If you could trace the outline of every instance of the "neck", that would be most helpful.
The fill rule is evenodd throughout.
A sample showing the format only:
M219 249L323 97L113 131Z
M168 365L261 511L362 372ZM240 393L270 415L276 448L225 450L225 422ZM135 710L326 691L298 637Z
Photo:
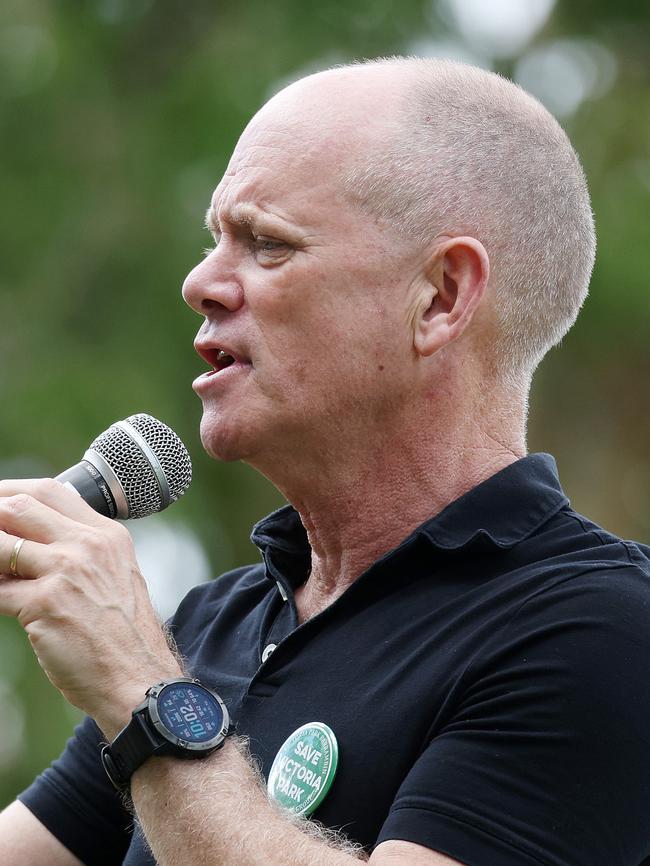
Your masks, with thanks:
M291 461L276 460L273 472L266 473L299 513L307 533L312 552L311 576L296 595L301 621L313 616L337 598L376 560L396 546L424 521L438 513L458 497L525 454L525 406L518 411L506 403L507 411L486 413L483 409L471 411L466 402L463 407L443 407L436 394L435 412L428 411L426 418L382 430L375 429L358 441L346 441L345 453L330 454L324 447L311 457L303 451L300 466L296 463L294 450Z

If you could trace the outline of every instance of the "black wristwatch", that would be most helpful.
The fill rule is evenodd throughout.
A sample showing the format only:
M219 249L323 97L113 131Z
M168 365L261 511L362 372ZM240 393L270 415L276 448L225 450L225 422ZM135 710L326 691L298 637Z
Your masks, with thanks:
M119 791L128 789L132 773L152 755L172 755L188 758L202 758L221 747L230 730L230 721L226 706L218 695L195 679L179 678L158 683L147 690L145 701L133 710L131 720L110 745L103 746L101 760L109 779Z

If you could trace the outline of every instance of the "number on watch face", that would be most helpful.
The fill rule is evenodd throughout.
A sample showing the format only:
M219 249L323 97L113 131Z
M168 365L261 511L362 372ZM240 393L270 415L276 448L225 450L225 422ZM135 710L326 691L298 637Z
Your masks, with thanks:
M158 712L162 723L176 737L191 743L199 743L209 741L218 734L223 725L223 712L218 702L208 691L194 684L177 684L164 687L158 698Z

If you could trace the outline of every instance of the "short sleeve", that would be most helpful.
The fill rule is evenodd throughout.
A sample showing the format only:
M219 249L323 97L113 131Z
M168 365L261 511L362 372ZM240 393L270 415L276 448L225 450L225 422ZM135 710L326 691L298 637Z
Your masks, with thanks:
M637 866L650 856L650 593L648 577L634 567L627 569L607 569L561 582L527 600L500 632L494 635L465 671L445 717L400 787L376 844L389 839L409 840L449 855L469 866Z
M100 748L105 739L95 722L88 718L75 729L74 735L68 742L61 756L24 791L18 798L60 842L88 866L117 866L122 863L131 840L132 817L122 805L120 798L108 780L100 762Z

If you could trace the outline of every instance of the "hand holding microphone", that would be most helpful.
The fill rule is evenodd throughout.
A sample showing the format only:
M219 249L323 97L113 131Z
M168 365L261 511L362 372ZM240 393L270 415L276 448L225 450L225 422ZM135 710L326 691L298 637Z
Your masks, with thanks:
M169 647L140 573L128 530L110 518L141 517L161 510L183 494L191 481L191 463L185 447L173 431L149 415L139 414L113 425L93 442L81 462L62 473L57 479L0 481L0 602L0 614L16 617L25 629L47 675L70 702L94 716L108 737L115 736L151 682L180 675L180 666Z

